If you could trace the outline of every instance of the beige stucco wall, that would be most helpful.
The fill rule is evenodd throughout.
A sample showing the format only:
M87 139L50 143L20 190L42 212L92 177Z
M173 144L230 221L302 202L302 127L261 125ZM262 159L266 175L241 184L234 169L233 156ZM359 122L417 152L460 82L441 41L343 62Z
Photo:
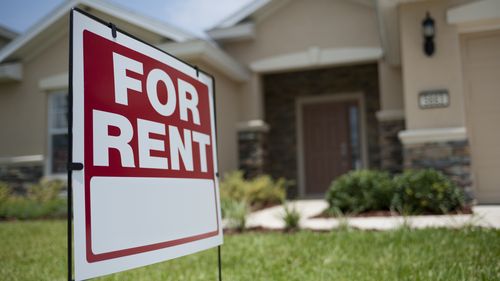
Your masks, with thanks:
M31 155L44 154L47 146L47 93L42 91L39 87L39 81L44 78L68 72L68 41L67 34L65 34L53 44L44 50L38 50L42 53L29 61L23 61L23 82L18 82L0 83L0 127L2 137L0 139L0 157L5 157Z
M462 1L442 1L421 1L413 3L403 4L399 7L403 74L404 101L406 114L406 125L408 130L430 128L463 127L465 122L464 111L461 58L459 39L456 27L448 24L446 20L446 12L448 8ZM419 92L432 89L448 89L450 99L450 106L446 108L432 109L420 109L418 105L418 96ZM435 21L436 31L435 43L436 51L432 57L427 57L422 50L423 40L421 23L428 10Z
M378 65L378 70L380 90L380 99L381 111L394 110L403 110L404 108L403 94L401 66L393 66L389 64L384 61L380 61Z
M340 0L317 0L313 1L293 0L256 24L256 36L252 41L248 41L228 43L223 46L227 52L246 66L255 61L279 55L305 51L312 47L327 48L366 47L380 47L375 9L352 1ZM242 89L242 112L241 116L242 120L246 120L263 118L262 104L260 96L260 84L256 75L247 86Z

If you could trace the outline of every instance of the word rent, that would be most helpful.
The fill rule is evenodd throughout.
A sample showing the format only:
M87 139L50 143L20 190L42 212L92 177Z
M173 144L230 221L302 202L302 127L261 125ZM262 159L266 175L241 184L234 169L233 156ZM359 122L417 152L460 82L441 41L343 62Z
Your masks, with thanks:
M200 172L207 172L207 148L210 144L210 136L190 129L180 129L176 126L139 118L133 121L119 114L94 109L92 113L93 117L93 166L110 166L110 150L115 150L120 154L121 167L181 170L181 159L184 171L194 171L195 167L199 167ZM200 126L200 114L198 108L198 94L195 87L188 82L179 78L174 81L165 71L155 68L144 74L143 63L113 52L114 84L114 102L120 105L129 106L130 95L140 95L147 100L155 112L164 117L171 117L178 110L179 119ZM160 100L158 90L160 86L166 88L167 99L165 103ZM142 93L144 82L136 78L137 74L146 79L146 93ZM199 156L195 158L193 152L194 147L199 151ZM132 142L133 137L137 137L137 142Z

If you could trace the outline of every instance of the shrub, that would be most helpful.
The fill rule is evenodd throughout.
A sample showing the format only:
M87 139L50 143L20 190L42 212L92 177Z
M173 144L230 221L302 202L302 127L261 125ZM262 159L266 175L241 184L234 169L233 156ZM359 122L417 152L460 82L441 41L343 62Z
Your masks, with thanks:
M42 203L51 201L60 198L61 193L65 187L65 183L60 180L42 180L37 184L35 184L29 187L27 194L28 198L32 199L34 201Z
M44 180L37 184L31 186L25 196L13 194L7 184L0 184L0 218L5 219L26 219L49 218L58 218L66 215L67 202L66 198L59 196L64 187L64 182L57 180L50 181Z
M1 204L7 200L10 196L10 191L11 193L9 186L4 182L0 182L0 204Z
M286 181L283 179L273 180L270 176L266 175L259 176L253 179L247 180L243 177L243 172L239 171L235 171L225 175L223 180L221 183L221 198L233 200L241 202L244 201L253 208L261 208L273 204L281 203L285 198L286 194L285 189Z
M246 227L246 218L249 211L248 204L244 201L239 201L228 199L222 199L221 202L222 215L227 221L227 227L232 229L236 229L242 232Z
M373 210L390 210L392 197L395 191L395 186L388 173L384 172L367 170L357 170L348 173L337 178L331 185L326 195L327 200L329 204L329 209L330 213L337 211L349 214L353 214Z
M285 230L290 231L298 230L300 226L300 224L299 226L301 216L300 214L294 206L290 207L290 205L286 203L284 203L284 212L281 217L285 225Z
M416 171L412 170L407 171L399 176L395 177L396 189L392 204L393 208L405 214L423 214L427 213L438 214L446 213L460 209L465 205L465 198L462 190L458 187L442 173L438 171L430 169Z

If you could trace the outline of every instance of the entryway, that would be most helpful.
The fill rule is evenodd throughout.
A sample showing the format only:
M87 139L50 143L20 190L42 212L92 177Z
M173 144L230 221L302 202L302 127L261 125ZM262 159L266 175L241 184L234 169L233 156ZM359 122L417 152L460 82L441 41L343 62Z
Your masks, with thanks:
M323 197L332 181L339 176L351 170L363 167L363 148L364 138L362 117L363 113L363 100L361 94L333 94L333 95L299 98L297 102L298 148L299 184L300 194L306 197Z

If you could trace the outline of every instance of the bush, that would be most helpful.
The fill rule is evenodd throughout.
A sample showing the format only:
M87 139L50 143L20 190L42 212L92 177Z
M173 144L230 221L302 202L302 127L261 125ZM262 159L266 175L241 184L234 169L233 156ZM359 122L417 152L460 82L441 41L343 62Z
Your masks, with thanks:
M435 170L428 169L419 171L411 170L407 171L401 175L395 177L396 189L392 204L394 209L405 214L423 214L427 213L438 214L442 214L461 209L465 203L465 198L462 190L458 187L442 173Z
M249 211L248 204L244 201L238 201L229 199L225 199L221 201L222 216L227 220L227 227L232 229L236 229L242 232L246 227L246 218Z
M395 190L395 186L388 173L385 172L366 170L353 171L341 176L332 183L326 195L330 213L341 211L342 213L353 214L373 210L390 210L391 202Z
M286 181L283 179L279 179L275 181L268 175L263 175L247 181L243 176L243 172L239 171L235 171L225 175L220 187L221 195L221 199L227 199L240 202L244 201L253 208L256 209L264 207L269 205L281 203L285 199L286 195L285 189Z
M10 189L8 185L4 182L0 182L0 205L6 201L7 201L10 196Z
M33 185L29 188L26 196L17 195L13 194L7 184L3 183L0 183L0 219L26 219L49 218L57 218L65 216L67 213L67 199L60 196L65 184L58 180L49 181L45 180L37 184Z

